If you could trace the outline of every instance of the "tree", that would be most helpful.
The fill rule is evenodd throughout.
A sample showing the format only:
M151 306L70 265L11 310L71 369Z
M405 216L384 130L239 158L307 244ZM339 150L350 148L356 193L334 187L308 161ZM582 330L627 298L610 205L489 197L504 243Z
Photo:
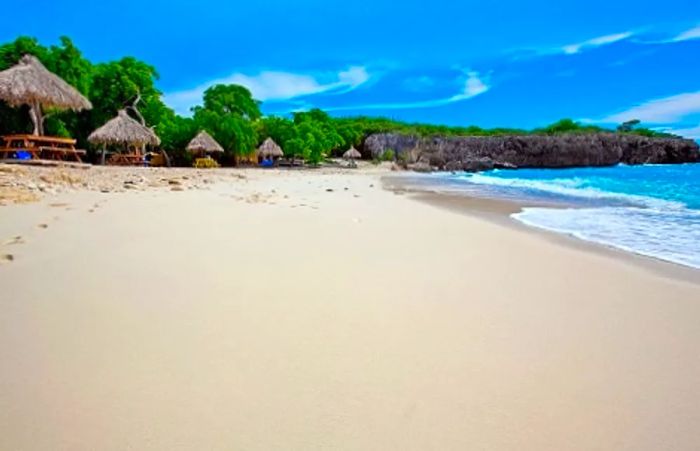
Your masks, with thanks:
M252 121L261 117L258 101L254 99L247 88L237 85L215 85L205 91L203 105L194 108L194 122L200 128L210 131L215 139L236 159L241 156L250 155L254 150L257 143L257 134Z
M633 131L635 127L641 123L641 121L637 119L632 119L634 120L629 120L623 123L617 127L617 131L623 133L628 133Z
M261 117L260 106L260 102L254 99L251 93L246 87L234 84L228 85L219 84L211 87L204 92L204 108L215 113L220 116L234 115L249 120L256 120Z
M287 153L288 142L296 137L296 131L294 123L290 120L285 118L274 116L268 116L256 121L256 130L258 137L258 145L268 137L272 139Z
M100 100L94 103L92 114L93 126L99 126L114 116L117 112L133 102L137 95L141 95L140 109L147 123L154 124L158 122L165 107L161 99L161 94L155 87L155 81L159 78L155 68L132 57L121 58L121 60L95 65L90 93L92 98Z

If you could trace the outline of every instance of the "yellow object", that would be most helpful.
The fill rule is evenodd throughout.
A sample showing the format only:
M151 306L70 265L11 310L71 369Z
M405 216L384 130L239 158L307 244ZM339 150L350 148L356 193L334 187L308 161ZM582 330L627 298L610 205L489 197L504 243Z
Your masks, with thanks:
M162 154L153 154L150 161L150 166L156 166L158 167L165 166L165 160Z
M197 168L218 168L219 164L213 159L209 157L204 157L206 158L198 158L195 160L194 167Z

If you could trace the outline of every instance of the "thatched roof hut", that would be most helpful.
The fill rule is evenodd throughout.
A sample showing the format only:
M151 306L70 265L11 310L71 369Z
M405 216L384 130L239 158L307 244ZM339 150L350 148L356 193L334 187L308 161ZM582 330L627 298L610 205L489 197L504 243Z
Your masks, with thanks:
M91 102L73 87L59 77L48 70L44 66L37 58L31 55L24 55L18 64L0 73L0 98L13 106L30 105L36 134L43 134L43 121L42 106L73 110L78 111L92 108Z
M186 148L189 151L195 153L218 152L224 152L223 147L210 135L206 131L202 130L190 141Z
M263 143L257 150L256 154L264 158L273 157L282 157L284 154L281 148L273 139L268 137Z
M360 159L362 156L360 152L353 147L355 146L351 146L351 148L346 151L343 155L343 158L348 159Z
M141 145L156 145L160 144L160 139L151 129L142 125L137 121L129 116L125 110L119 110L118 115L90 134L87 140L94 144L119 144L140 146Z

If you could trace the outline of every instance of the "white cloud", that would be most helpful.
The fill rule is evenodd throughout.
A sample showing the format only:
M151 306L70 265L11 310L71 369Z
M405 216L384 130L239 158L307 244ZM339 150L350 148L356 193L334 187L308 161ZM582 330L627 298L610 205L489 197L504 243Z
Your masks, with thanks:
M652 100L633 107L625 111L611 115L598 121L605 123L620 123L628 120L637 119L643 122L659 124L666 124L676 122L687 116L700 113L700 91L695 92L685 93L664 98Z
M700 39L700 25L697 26L681 33L672 40L673 42L677 42L695 39Z
M623 32L625 33L620 33L602 36L578 43L566 45L561 48L562 51L567 54L574 54L579 53L582 49L597 47L614 43L630 38L635 33L629 32Z
M327 111L371 110L413 109L437 107L446 105L465 100L475 97L488 91L490 87L480 76L479 72L471 71L467 73L463 89L460 93L448 98L434 99L411 102L382 103L358 105L349 105L324 108Z
M479 95L487 92L490 88L480 77L480 73L473 71L467 73L467 77L464 88L462 93L456 95L451 98L454 101L465 100Z
M697 127L683 128L678 128L676 129L672 128L664 129L664 131L678 135L690 139L700 140L700 123Z
M301 74L279 71L264 71L254 75L235 73L227 77L210 81L192 89L164 94L164 102L181 114L188 114L191 107L201 103L204 91L215 84L238 84L247 87L252 93L254 98L262 101L271 100L284 100L302 96L316 94L333 91L348 92L367 82L371 78L364 66L354 66L345 70L337 72L326 83L322 82L316 77L306 74Z

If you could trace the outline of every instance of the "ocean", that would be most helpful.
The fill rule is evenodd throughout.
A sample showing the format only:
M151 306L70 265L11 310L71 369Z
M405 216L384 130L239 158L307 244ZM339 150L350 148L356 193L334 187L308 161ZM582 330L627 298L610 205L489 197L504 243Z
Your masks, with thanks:
M479 173L445 173L429 175L433 182L447 189L473 195L531 201L543 206L525 208L522 212L514 214L513 218L527 225L574 236L581 239L700 269L700 164L652 165L591 168L497 170Z

